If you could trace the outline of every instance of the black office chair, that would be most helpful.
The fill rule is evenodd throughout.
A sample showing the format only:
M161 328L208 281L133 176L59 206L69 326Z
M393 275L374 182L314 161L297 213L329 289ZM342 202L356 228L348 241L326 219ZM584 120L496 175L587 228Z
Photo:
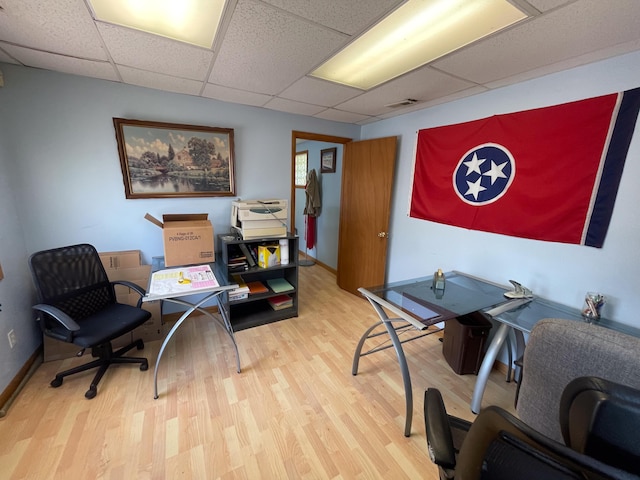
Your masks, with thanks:
M499 407L492 406L482 410L473 423L447 415L440 392L429 388L425 393L424 410L428 449L432 461L438 465L441 479L496 479L500 480L515 479L521 480L536 479L639 479L640 470L637 428L640 422L640 391L592 377L582 377L573 381L566 387L561 404L561 425L566 445L550 439Z
M595 377L579 377L568 384L561 396L559 413L561 430L565 444L577 451L640 476L640 391L631 387Z
M152 315L139 307L145 292L142 288L128 281L118 281L110 282L95 248L87 243L38 252L29 257L29 264L40 302L32 307L39 313L38 320L44 335L82 347L79 356L89 347L97 359L89 363L58 373L50 385L55 388L62 385L64 377L94 368L99 368L85 396L88 400L94 398L97 392L97 385L109 366L118 363L139 363L141 372L148 369L148 362L146 358L123 357L125 353L135 347L141 351L145 346L140 339L114 352L111 341L145 323ZM137 307L116 302L114 284L125 285L141 295Z

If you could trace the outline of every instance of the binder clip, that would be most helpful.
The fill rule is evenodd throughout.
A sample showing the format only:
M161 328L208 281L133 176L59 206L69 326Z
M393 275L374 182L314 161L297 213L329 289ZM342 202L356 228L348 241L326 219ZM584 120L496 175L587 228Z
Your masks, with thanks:
M518 282L513 280L508 281L514 286L514 290L508 291L504 293L505 297L513 299L526 298L533 298L533 293L529 288L525 287Z

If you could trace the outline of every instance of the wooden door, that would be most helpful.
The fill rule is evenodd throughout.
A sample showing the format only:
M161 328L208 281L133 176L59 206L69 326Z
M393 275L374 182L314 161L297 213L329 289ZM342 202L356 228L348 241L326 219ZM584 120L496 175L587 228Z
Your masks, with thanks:
M341 288L355 294L358 288L383 284L385 280L391 196L395 169L397 137L387 137L345 144L343 165L338 250L337 284Z

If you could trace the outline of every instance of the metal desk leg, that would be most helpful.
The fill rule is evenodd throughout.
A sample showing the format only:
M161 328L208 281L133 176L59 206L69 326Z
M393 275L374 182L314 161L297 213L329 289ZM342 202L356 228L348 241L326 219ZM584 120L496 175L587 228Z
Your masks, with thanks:
M154 399L157 399L158 397L157 379L158 369L164 350L169 341L172 337L175 332L191 313L197 309L193 306L183 313L183 314L171 329L168 334L165 338L160 348L156 362L154 373Z
M381 322L376 323L369 328L360 339L355 352L352 367L352 374L356 376L358 368L359 360L364 343L374 329L383 323L392 342L399 364L403 380L405 393L406 415L404 435L409 438L412 421L413 407L412 386L407 361L400 341L391 321L381 307L371 299L367 298L380 317Z
M478 374L473 393L471 404L471 411L476 414L478 414L481 408L481 403L484 392L489 376L491 370L499 352L501 349L509 333L511 327L506 324L502 323L498 329L491 343L488 348Z
M218 292L207 296L194 305L181 299L165 299L167 301L189 307L178 320L166 336L160 348L156 362L154 374L154 399L158 399L157 378L158 368L165 348L175 332L191 313L197 310L211 318L222 326L230 338L234 347L236 357L237 371L239 374L241 370L240 363L239 354L232 328L227 318L222 315L222 309L220 309L223 320L221 321L206 310L200 307L217 296L222 292Z

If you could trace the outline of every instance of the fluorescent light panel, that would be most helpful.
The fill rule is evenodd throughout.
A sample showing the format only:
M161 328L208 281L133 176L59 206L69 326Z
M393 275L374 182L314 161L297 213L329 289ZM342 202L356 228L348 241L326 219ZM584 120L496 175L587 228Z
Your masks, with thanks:
M406 73L486 36L524 19L527 15L506 0L410 0L311 73L312 76L366 90Z
M136 29L207 48L211 48L224 8L225 0L89 0L97 19L111 23Z

